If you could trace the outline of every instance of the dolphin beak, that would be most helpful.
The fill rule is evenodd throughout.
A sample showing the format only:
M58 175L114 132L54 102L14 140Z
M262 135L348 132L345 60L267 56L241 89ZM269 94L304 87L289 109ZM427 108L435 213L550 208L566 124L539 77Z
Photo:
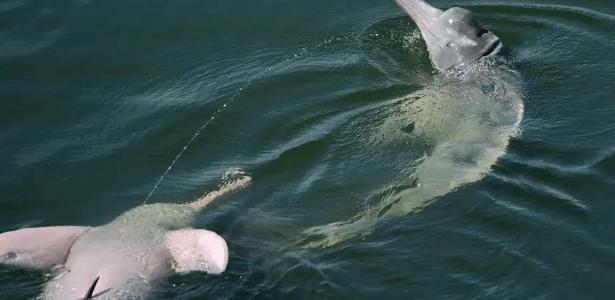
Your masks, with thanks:
M439 18L443 13L443 11L432 6L421 0L395 0L396 3L410 16L420 29L422 35L428 46L437 44L437 39L432 30L433 27L437 22Z

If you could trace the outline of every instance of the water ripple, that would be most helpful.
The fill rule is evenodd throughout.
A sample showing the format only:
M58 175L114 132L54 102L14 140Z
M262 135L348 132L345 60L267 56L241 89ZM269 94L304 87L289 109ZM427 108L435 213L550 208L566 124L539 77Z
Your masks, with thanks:
M5 1L1 3L0 4L0 13L7 12L18 8L26 5L26 2L21 0L15 0L11 1Z
M5 32L0 32L0 49L0 58L7 58L23 56L33 53L51 46L64 31L58 29L42 33L40 39L36 40L28 40L14 37L12 34Z

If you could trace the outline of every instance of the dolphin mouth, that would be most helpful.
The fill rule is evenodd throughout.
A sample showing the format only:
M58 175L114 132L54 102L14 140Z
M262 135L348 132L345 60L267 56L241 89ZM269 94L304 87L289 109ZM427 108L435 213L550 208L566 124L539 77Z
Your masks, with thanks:
M441 10L436 8L421 0L394 0L412 19L416 23L428 46L437 44L438 38L432 31L432 27L437 23L439 18L444 12Z
M480 56L489 56L494 54L498 54L503 50L504 46L503 42L498 38L492 44L491 42L491 46Z

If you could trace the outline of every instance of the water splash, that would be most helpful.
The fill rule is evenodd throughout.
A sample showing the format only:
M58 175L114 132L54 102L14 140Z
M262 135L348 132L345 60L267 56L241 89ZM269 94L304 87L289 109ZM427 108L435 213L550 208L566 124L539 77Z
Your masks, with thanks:
M143 202L145 205L162 181L174 166L190 145L200 134L205 128L215 120L217 116L221 113L246 89L254 82L269 75L279 72L289 65L290 60L295 60L301 57L309 54L308 49L304 48L298 54L294 54L273 65L265 67L260 73L249 79L243 86L236 90L228 100L220 107L212 115L193 135L176 156L160 177ZM237 167L226 172L223 178L225 181L246 173ZM349 38L346 36L342 38L332 39L329 42L325 41L314 48L318 48L328 44L333 40L338 41Z
M179 159L185 152L190 145L210 123L223 111L227 108L230 104L250 83L248 83L243 87L239 88L231 97L231 98L215 111L211 117L198 129L190 139L184 146L164 172L160 177L150 192L144 200L143 204L146 204L149 199L160 184Z

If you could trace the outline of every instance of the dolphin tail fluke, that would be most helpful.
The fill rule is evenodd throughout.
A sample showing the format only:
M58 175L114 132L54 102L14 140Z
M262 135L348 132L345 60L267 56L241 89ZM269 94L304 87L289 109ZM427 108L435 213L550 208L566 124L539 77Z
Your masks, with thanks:
M302 248L328 248L354 238L370 234L375 224L382 219L388 216L402 216L414 211L419 210L428 203L431 195L426 195L424 189L420 188L412 188L386 197L377 205L368 208L362 211L350 220L336 222L324 225L311 227L304 231L300 239L295 242L295 246Z
M339 222L308 228L296 245L302 248L327 248L356 237L369 234L375 223L388 216L402 216L419 211L437 197L444 195L454 190L463 184L480 180L502 154L507 144L506 140L495 140L495 146L487 144L445 143L436 147L431 155L420 164L414 174L417 186L410 186L383 197L377 205L371 206L360 212L352 220Z
M57 265L64 265L71 246L82 234L91 227L81 226L53 226L51 227L43 227L25 228L8 232L0 233L0 265L7 265L15 267L27 269L44 270L50 269Z

